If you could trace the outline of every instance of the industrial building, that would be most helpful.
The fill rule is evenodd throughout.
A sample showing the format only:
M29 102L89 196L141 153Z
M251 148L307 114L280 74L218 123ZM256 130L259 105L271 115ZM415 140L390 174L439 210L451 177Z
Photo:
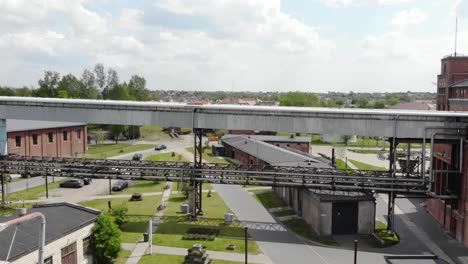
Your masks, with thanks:
M56 122L29 120L22 120L8 119L6 123L8 143L8 154L12 154L24 156L62 157L75 157L80 154L85 153L87 149L87 129L86 124L82 123L60 122Z
M92 238L92 229L94 226L97 218L101 213L100 211L85 207L69 203L54 203L48 204L34 205L32 209L28 209L27 213L36 212L42 213L45 217L46 221L44 255L44 263L50 264L55 263L71 264L82 263L93 263ZM13 264L26 264L37 263L38 255L38 243L40 235L40 228L41 220L37 217L16 226L11 226L0 232L0 260ZM8 216L0 216L0 221L2 223L17 217L15 214ZM11 244L11 253L9 251Z
M274 191L301 217L308 223L315 232L321 235L344 234L372 234L374 230L375 208L375 197L363 193L353 192L325 192L317 190L281 187L273 187ZM227 135L220 140L224 148L225 156L232 158L241 164L305 167L328 169L332 168L328 160L320 157L315 157L303 151L304 144L309 145L311 138L307 137L290 137L239 135Z

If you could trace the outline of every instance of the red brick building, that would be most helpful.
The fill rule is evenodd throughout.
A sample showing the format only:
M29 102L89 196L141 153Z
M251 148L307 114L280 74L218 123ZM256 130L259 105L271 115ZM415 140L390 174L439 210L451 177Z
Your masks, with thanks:
M431 165L434 171L434 183L432 191L437 195L456 195L459 199L450 199L446 200L436 199L429 199L427 202L428 211L442 224L444 228L455 236L457 240L461 241L468 246L468 150L466 145L460 146L457 144L435 144L434 149L434 158ZM450 106L450 98L468 98L468 57L464 56L449 56L441 59L441 73L438 77L437 88L437 110L447 111L451 110L468 111L463 107ZM462 168L462 173L456 173L460 166L459 157L460 147L463 147L464 158Z
M64 157L73 157L83 153L87 150L87 131L86 124L81 124L64 122L31 121L29 120L7 120L7 137L8 142L7 147L8 154L14 154L24 156Z

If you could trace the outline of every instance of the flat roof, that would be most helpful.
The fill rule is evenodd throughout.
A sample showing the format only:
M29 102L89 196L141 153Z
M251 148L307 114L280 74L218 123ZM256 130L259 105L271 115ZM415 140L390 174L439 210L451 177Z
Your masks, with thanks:
M46 217L46 245L56 240L82 228L83 227L95 222L97 217L101 212L97 210L69 203L53 203L49 204L35 205L32 209L28 209L28 213L33 212L41 212ZM18 227L10 256L8 260L13 261L38 249L40 218L34 218L30 220L22 223L16 227ZM15 226L11 226L0 232L0 260L6 259L12 238L15 231ZM4 222L16 218L16 215L11 215L7 216L0 216L0 222Z
M249 137L244 135L231 135L220 138L222 142L242 151L263 161L271 165L282 166L294 166L307 167L328 168L332 168L330 165L312 156L305 153L302 155L300 151L296 152L283 148L258 140Z
M6 122L7 132L28 131L33 130L53 128L59 128L66 127L79 126L86 125L86 123L63 122L47 121L27 120L7 119Z
M301 143L309 143L313 140L312 139L311 137L301 136L292 136L294 137L289 136L285 136L265 135L242 135L249 138L261 141L274 142L280 142ZM225 135L225 137L236 136L240 136L237 134L227 134L229 135Z

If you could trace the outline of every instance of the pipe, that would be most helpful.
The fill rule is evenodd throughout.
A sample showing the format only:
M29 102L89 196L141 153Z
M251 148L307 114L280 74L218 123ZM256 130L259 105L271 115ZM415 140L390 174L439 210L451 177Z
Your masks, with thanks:
M11 226L13 226L32 219L38 217L42 218L41 219L40 234L38 242L38 264L44 264L44 255L45 239L45 235L46 221L45 217L42 213L38 212L35 212L28 214L21 217L17 218L1 223L0 224L0 232Z
M427 130L431 129L432 130L440 129L445 130L455 130L459 131L461 129L465 129L463 128L450 128L431 126L433 127L425 127L424 130L423 138L422 151L422 159L423 157L421 168L421 178L424 179L425 175L425 167L426 159L425 161L426 148L426 144ZM431 144L431 148L433 147ZM431 161L432 163L432 160Z
M454 136L460 139L460 142L462 145L463 141L463 136L462 136L459 134L448 133L440 132L434 132L431 136L431 154L430 156L431 164L429 176L430 176L430 181L432 181L434 180L433 173L433 167L434 167L432 163L433 163L434 153L434 140L436 135L443 135ZM462 172L461 165L463 162L463 153L464 152L460 151L459 164L459 172ZM459 147L462 149L462 146Z

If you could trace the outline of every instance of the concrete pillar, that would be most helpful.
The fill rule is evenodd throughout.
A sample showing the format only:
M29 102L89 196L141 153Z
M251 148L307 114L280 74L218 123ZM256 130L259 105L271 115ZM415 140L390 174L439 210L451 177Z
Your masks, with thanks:
M195 216L196 218L196 213L197 207L196 209L197 199L197 189L192 186L190 186L189 189L188 194L189 212L191 216Z
M0 119L0 155L2 156L7 155L7 134L6 123L6 119Z

